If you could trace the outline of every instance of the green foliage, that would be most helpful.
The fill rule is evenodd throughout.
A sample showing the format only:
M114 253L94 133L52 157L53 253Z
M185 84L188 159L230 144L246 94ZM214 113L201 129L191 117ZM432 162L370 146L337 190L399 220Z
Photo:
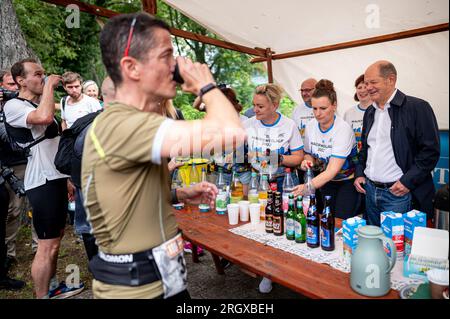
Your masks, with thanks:
M100 28L93 16L85 13L80 14L80 28L68 28L66 25L66 20L72 12L66 12L65 8L34 0L14 0L14 4L21 28L29 45L40 59L48 74L54 73L61 74L68 70L80 73L84 79L92 79L99 82L105 77L105 71L100 58L100 51L98 43L98 36Z
M80 73L83 79L91 79L100 84L105 76L106 72L102 63L99 42L100 27L95 18L87 13L80 12L80 28L68 28L65 23L71 12L66 12L65 8L40 1L32 0L13 0L20 25L29 45L40 59L47 72L59 74L69 70ZM208 64L217 83L226 83L236 91L238 99L245 109L252 107L252 101L253 91L256 86L255 79L267 78L262 64L251 64L249 55L244 54L189 40L173 37L175 55L190 56L193 60ZM172 26L176 28L216 38L218 37L201 26L170 7L162 1L158 1L158 16ZM141 10L141 0L84 0L83 1L115 11L125 13L135 12ZM174 105L182 110L187 120L202 118L204 114L198 112L191 107L194 96L178 92L174 100ZM282 103L281 112L291 112L291 105L289 101ZM61 97L65 92L57 92L57 98Z
M296 106L296 103L286 96L281 100L279 108L280 113L290 118L292 114L293 110Z
M180 38L174 38L175 54L189 57L196 61L208 64L217 83L224 83L230 86L234 89L241 104L246 109L252 105L252 97L254 89L256 85L252 79L256 77L265 75L264 70L260 64L251 64L249 61L251 57L245 54L208 45L202 43ZM201 26L170 7L161 1L158 1L158 16L169 23L172 27L183 30L189 31L214 38L219 38ZM193 99L186 99L184 94L178 94L173 103L178 107L182 109L186 119L197 119L201 114L194 110L188 111L192 103ZM185 104L189 101L189 105Z

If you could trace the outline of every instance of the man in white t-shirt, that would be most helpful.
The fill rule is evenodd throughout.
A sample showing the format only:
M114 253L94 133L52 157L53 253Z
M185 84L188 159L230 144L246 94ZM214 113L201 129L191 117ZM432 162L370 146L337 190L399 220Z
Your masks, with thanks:
M68 205L67 176L60 173L54 165L54 159L57 151L60 138L58 124L54 118L55 107L54 100L54 90L62 78L57 75L49 75L44 83L45 72L41 65L34 59L26 59L16 63L12 66L11 71L14 81L19 85L19 97L7 102L4 107L4 111L8 132L13 139L25 146L45 136L42 141L30 147L30 152L25 173L24 186L33 211L33 223L39 239L37 252L33 261L31 272L37 298L62 298L75 294L83 289L83 286L69 288L62 282L58 285L56 278L56 269L58 253L65 226L67 206Z
M293 110L292 117L298 128L303 141L304 141L305 131L306 126L310 120L312 120L314 117L313 111L311 103L311 99L317 80L313 79L314 78L310 78L302 82L300 89L301 94L303 101L303 103L299 105Z
M82 78L78 73L72 72L67 72L62 75L63 86L68 95L61 99L61 112L62 126L63 130L71 127L76 120L90 113L96 112L102 108L99 101L82 93L81 90L81 84Z

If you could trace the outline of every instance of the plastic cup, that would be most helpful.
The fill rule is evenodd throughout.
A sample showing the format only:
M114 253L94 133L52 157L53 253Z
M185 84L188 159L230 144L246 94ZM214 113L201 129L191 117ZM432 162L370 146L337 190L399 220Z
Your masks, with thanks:
M259 224L260 220L260 212L261 204L259 203L253 203L249 205L250 218L251 224L255 225Z
M250 202L248 201L239 201L238 206L239 204L240 220L245 222L249 221L249 206Z
M228 204L227 207L229 223L230 225L234 225L238 224L239 220L239 205L234 203L232 204Z

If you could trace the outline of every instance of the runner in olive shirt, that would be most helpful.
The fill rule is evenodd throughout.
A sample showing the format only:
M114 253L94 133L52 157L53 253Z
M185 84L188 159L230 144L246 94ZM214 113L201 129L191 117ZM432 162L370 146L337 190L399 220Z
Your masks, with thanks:
M182 191L170 194L168 182L167 158L175 156L189 156L195 152L209 151L212 145L217 149L233 146L233 139L243 144L245 135L238 116L228 99L218 90L207 66L182 58L176 58L183 81L182 90L201 96L208 108L205 119L198 121L174 121L156 113L160 101L174 97L176 93L176 84L173 78L175 63L169 29L166 24L145 13L136 13L115 16L103 28L100 38L103 62L116 88L116 102L96 118L86 136L82 164L82 187L86 211L99 247L99 254L90 261L90 268L94 277L93 288L94 298L189 298L186 288L186 272L183 254L183 243L178 233L176 221L169 204L170 196L180 199L204 195L210 199L218 192L204 182L195 193Z

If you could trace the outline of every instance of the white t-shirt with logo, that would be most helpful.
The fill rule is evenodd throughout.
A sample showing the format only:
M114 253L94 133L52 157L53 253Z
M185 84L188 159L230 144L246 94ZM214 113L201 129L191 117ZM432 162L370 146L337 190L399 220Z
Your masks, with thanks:
M319 166L322 171L325 170L331 158L347 159L339 172L333 180L336 181L350 179L354 177L357 155L356 140L352 129L343 119L336 115L334 123L327 131L322 131L317 120L315 119L308 123L305 133L305 153L312 155L315 159L319 160Z
M304 103L300 105L299 105L293 110L292 117L297 126L303 141L304 142L305 129L307 124L313 119L314 119L313 108Z
M58 148L60 137L58 136L51 139L46 139L34 146L30 148L30 154L25 173L24 184L25 190L29 190L46 184L46 180L52 180L69 177L61 173L55 168L54 161ZM7 121L11 126L19 128L26 128L30 129L34 139L42 137L48 125L39 125L27 124L26 120L29 114L36 109L29 102L13 99L4 104L4 110Z
M83 94L83 98L78 102L74 104L69 104L73 100L69 97L67 98L63 109L63 99L61 99L61 119L65 120L68 128L70 128L76 120L90 113L96 112L102 108L98 100Z
M344 120L350 125L354 132L357 144L358 151L360 151L362 147L362 143L361 139L363 123L363 119L365 112L365 110L361 108L359 104L358 104L353 107L345 112L344 116Z
M249 160L255 169L264 173L268 172L265 163L267 159L265 155L266 150L270 148L271 158L275 159L278 154L289 155L293 152L298 151L303 149L303 143L300 134L294 121L278 113L279 117L278 119L273 125L267 125L253 117L244 122L243 125L246 130L247 136ZM274 167L274 171L278 168Z

